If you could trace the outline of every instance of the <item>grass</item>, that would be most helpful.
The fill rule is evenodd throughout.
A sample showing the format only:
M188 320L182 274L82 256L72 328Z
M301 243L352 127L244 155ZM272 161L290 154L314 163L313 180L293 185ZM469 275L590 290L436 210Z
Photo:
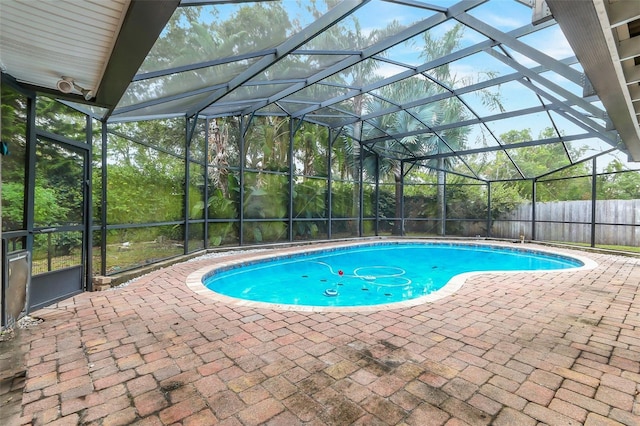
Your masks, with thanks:
M111 244L107 246L107 274L115 273L119 271L149 264L171 257L183 254L184 250L182 244L167 242L159 243L151 241L149 242L138 242L125 246L118 244L113 245ZM94 253L99 254L99 248L95 248Z
M70 255L55 256L51 257L51 270L53 271L81 264L80 256L72 254ZM48 261L45 253L44 257L41 255L36 257L35 255L32 260L32 274L47 272L49 269Z
M623 252L640 253L640 247L633 246L611 245L595 244L595 248L608 250L615 251ZM584 247L591 247L591 245L587 243L565 242L557 242L559 243L569 245Z
M108 274L116 273L121 270L129 269L144 265L175 256L185 253L182 245L174 242L157 243L152 241L150 242L139 242L124 246L120 244L111 244L107 245L107 256ZM32 273L35 274L46 272L49 270L54 271L81 264L81 259L79 254L73 253L69 255L56 256L52 256L50 260L51 264L50 270L46 253L34 257L32 264ZM93 251L94 259L98 259L100 255L100 247L94 247ZM94 274L100 272L95 269L100 264L94 260Z

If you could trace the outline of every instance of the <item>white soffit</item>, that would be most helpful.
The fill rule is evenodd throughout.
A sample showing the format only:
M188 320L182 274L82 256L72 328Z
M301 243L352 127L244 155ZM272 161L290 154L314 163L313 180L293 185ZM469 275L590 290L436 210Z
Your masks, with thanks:
M640 66L636 64L640 54L640 36L630 37L630 24L640 19L640 1L634 0L594 0L594 5L598 14L608 48L610 52L617 79L621 87L625 105L628 109L631 123L627 132L631 133L631 127L640 141L640 116L637 111L640 104L640 94L638 89L640 84ZM635 146L631 143L627 143L628 150L635 161L640 161L640 142ZM621 135L625 141L622 130Z
M15 77L19 82L44 88L55 89L58 81L63 76L72 77L79 86L96 92L100 83L131 0L68 0L40 1L0 0L0 65L3 71Z
M602 0L582 1L546 0L556 20L562 29L592 85L602 102L628 153L633 161L640 161L640 133L639 118L637 114L637 104L640 100L638 85L640 78L640 66L635 64L640 54L640 36L630 37L629 28L640 20L640 0Z

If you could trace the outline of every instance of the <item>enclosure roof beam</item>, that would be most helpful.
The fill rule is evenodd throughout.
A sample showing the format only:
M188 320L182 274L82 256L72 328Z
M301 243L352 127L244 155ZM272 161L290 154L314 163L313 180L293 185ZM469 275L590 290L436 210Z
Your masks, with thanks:
M610 149L587 157L580 160L574 163L569 164L559 168L537 176L534 178L537 180L550 176L561 171L569 169L577 164L578 164L593 160L593 159L610 153L616 151L616 148L610 148ZM591 177L592 175L591 173L588 175L583 175L586 177ZM563 179L568 179L571 177L563 177Z
M207 87L163 97L154 98L148 101L130 105L128 106L118 108L114 111L114 115L117 117L124 114L138 110L145 109L152 106L161 105L165 103L210 92L212 88L219 89L226 87L226 84L220 84ZM179 115L184 116L184 112ZM113 119L109 121L115 120Z
M518 40L518 39L495 28L466 13L456 16L457 20L478 32L506 46L566 78L576 84L583 86L585 77L584 74L543 53L536 49Z
M329 99L325 101L320 105L316 105L316 109L346 100L365 92L370 92L386 85L391 84L424 72L437 67L463 58L485 50L489 49L498 43L492 40L487 40L441 57L440 57L416 67L410 66L405 64L404 66L411 69L388 78L366 86L361 88L357 88L346 94ZM509 32L512 37L520 37L531 33L540 29L544 25L536 27L530 24ZM298 112L297 115L303 115L312 112L313 108L308 108Z
M430 97L408 102L402 105L381 110L362 116L361 120L367 120L406 109L412 108L441 100L459 96L465 94L517 80L522 78L521 73L514 73L498 77L458 89L437 94ZM531 71L539 73L546 71L545 67L536 67ZM566 63L577 63L577 58L573 57L565 60ZM352 124L348 122L344 124Z
M560 138L558 137L550 138L539 140L535 140L510 144L506 144L495 146L470 149L452 152L434 154L418 157L414 159L418 161L433 159L467 155L478 154L487 152L502 151L514 149L539 146L540 145L545 145L584 139L588 135L584 134L579 134Z
M400 4L414 7L428 10L432 10L438 12L446 13L448 8L420 1L410 0L388 0L391 2Z
M440 23L446 21L445 14L438 14L423 21L398 34L394 37L389 38L364 50L358 55L351 56L323 70L308 78L303 82L292 86L270 97L266 103L258 103L243 113L247 113L251 110L259 109L270 103L278 101L290 95L358 63L379 53ZM304 113L297 113L293 118L297 118L306 114Z
M140 66L170 18L178 6L178 0L171 0L160 2L152 2L137 0L132 0L127 11L120 31L118 35L110 57L107 63L97 92L95 96L95 103L102 105L109 105L110 113L121 99Z
M571 103L589 112L593 113L597 118L607 119L605 112L594 106L588 102L556 84L537 74L508 57L493 50L488 51L493 56L521 72L524 76L541 84L555 93L562 96ZM593 128L598 129L604 133L607 139L608 129L603 128L589 117L579 112L572 108L566 108L567 112ZM544 91L540 88L523 80L523 84L528 84L530 88L540 95L554 102L558 102L560 106L564 104L554 96Z
M269 98L268 103L272 103L288 96L328 77L376 55L425 31L449 19L457 14L473 8L485 2L487 0L470 0L472 1L462 2L455 5L451 8L447 9L447 14L443 13L438 13L410 27L391 37L389 37L363 50L361 54L349 57L318 73L308 78L305 82L291 87ZM267 104L262 103L257 104L246 110L242 113L248 113L252 110L260 109ZM307 114L303 112L299 112L293 117L296 118ZM329 105L325 102L322 106L317 106L316 109Z
M544 106L544 105L513 111L506 112L480 118L478 117L454 123L445 124L445 125L434 126L430 129L422 129L391 135L388 137L379 137L361 141L364 143L375 143L392 138L401 138L413 136L421 134L434 132L436 133L455 128L479 124L506 119L518 116L532 114L550 110L560 112L564 106L561 105L553 104L550 106ZM588 129L594 136L598 133L594 133L592 129Z
M587 131L593 136L602 140L613 146L618 146L617 139L613 139L616 133L601 126L590 118L570 108L566 108L567 104L556 98L529 82L525 80L523 83L532 90L539 94L539 95L548 99L556 112L562 115L567 119Z
M285 57L290 53L302 45L315 37L340 20L349 15L362 6L371 0L354 0L352 1L345 1L337 5L297 34L294 35L278 46L275 53L262 58L252 65L246 70L228 82L226 88L217 90L195 106L187 111L186 115L191 116L198 112L200 112L213 103L222 98L231 91L237 88Z
M203 62L188 64L181 66L138 74L133 78L132 82L142 81L174 74L191 71L221 65L232 63L249 59L257 58L270 55L274 55L276 53L276 49L267 49L261 51L253 52L241 55L231 56Z

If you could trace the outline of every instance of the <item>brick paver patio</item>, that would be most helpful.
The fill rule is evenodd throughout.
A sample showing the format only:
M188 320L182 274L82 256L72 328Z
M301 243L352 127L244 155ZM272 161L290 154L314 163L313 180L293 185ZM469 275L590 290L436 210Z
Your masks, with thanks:
M18 333L26 368L21 413L4 419L0 424L67 425L210 425L460 425L464 424L527 425L640 425L640 258L579 252L599 264L595 269L558 273L485 274L472 277L456 293L435 302L407 308L350 312L287 311L225 304L196 294L184 283L191 272L219 260L208 259L178 264L149 274L124 287L104 292L85 293L32 314L45 320L41 325Z

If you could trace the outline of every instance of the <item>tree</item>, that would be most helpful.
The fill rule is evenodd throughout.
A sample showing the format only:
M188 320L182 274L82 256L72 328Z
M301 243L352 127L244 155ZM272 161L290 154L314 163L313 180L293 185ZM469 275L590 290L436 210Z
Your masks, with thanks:
M441 111L436 110L434 103L415 107L411 114L403 111L395 114L380 115L370 121L372 125L371 130L376 133L380 131L391 135L398 134L408 134L417 130L438 125ZM386 153L405 152L417 156L423 156L438 150L437 136L430 132L426 131L424 133L414 134L397 138L389 138L380 143L376 144L376 149ZM395 218L401 217L402 180L401 161L397 158L390 155L380 156L377 162L373 156L368 156L364 166L368 173L373 173L377 164L380 175L392 175L395 183ZM418 79L407 79L392 85L384 87L382 91L383 97L391 97L402 104L413 97L416 92L424 93L426 98L434 93L430 91L435 87L426 81ZM365 110L373 112L382 109L381 101L377 98L371 98L365 105ZM402 224L396 219L393 228L393 234L398 235L402 234ZM363 134L365 140L375 136Z
M296 174L300 174L303 176L327 176L327 167L326 160L327 156L328 128L319 125L308 123L302 123L300 127L294 135L294 161L296 165ZM303 170L297 170L301 164Z
M577 148L560 142L547 144L512 149L511 158L526 178L532 179L537 177L537 201L590 199L591 195L589 179L566 179L573 177L590 175L587 162L577 163L570 167L572 159L580 158L585 148ZM531 130L527 128L519 131L513 130L505 133L500 136L504 143L515 144L533 140ZM542 140L556 137L557 133L553 127L547 127L539 133L538 140ZM516 179L522 179L518 174L509 178ZM500 157L505 161L506 157Z
M230 165L238 157L237 152L238 151L237 142L234 137L238 132L237 129L238 123L232 119L211 119L209 123L208 136L208 167L209 177L214 187L220 191L222 197L226 199L230 199L229 179Z
M391 21L387 26L381 29L370 30L363 27L357 18L351 16L328 29L309 43L309 47L321 50L334 49L361 49L366 46L371 46L388 37L399 32L404 27L395 20ZM336 177L346 181L357 182L360 178L359 174L360 170L359 162L360 154L365 155L360 144L363 137L360 123L356 123L350 127L351 135L341 137L335 141L332 147L333 169ZM377 71L380 65L380 61L374 60L366 60L353 65L331 77L347 87L363 87L381 78ZM342 106L348 108L357 118L367 111L365 97L359 95L351 98L350 104ZM352 189L352 195L349 204L351 208L350 218L358 216L359 200L359 188L355 185L350 185ZM333 0L325 2L330 7L338 3ZM320 90L313 86L311 90ZM385 56L384 51L380 55Z
M107 224L127 224L154 223L181 219L184 215L185 178L184 165L184 120L158 120L116 125L111 125L107 149ZM98 174L93 174L95 181L102 177ZM126 238L126 230L122 238Z
M619 159L615 159L607 165L605 169L605 174L601 176L600 186L599 184L597 197L600 199L618 199L627 200L640 198L640 171L629 171Z
M27 122L26 118L27 102L26 97L17 92L7 85L2 85L0 89L1 103L0 119L1 119L0 129L2 141L7 143L10 155L2 157L2 230L6 231L24 229L24 209L25 179L26 149L26 132Z
M268 116L270 117L254 117L246 134L243 157L247 168L251 169L277 171L287 171L289 168L288 157L289 159L289 119L281 117Z
M409 135L396 138L391 137L381 143L375 144L378 150L389 153L400 152L418 157L434 156L435 158L422 163L437 174L438 188L438 204L440 208L441 225L440 233L444 235L446 214L444 197L445 171L452 167L453 157L438 156L438 154L447 153L463 148L468 134L468 128L458 127L445 130L437 134L429 130L442 124L461 121L468 117L468 112L462 103L453 95L440 101L417 106L408 111L402 111L395 114L376 117L371 126L373 134L363 135L365 139L379 136L378 132L390 134ZM422 98L428 98L446 90L451 91L460 81L457 76L451 73L449 65L445 64L430 71L428 79L417 77L407 79L385 87L381 89L382 98L388 98L401 105L415 99L417 93ZM424 35L424 48L421 56L426 62L448 55L459 47L463 34L464 27L459 24L453 27L440 38L434 38L428 31ZM396 217L401 217L402 178L399 158L392 155L385 155L379 162L381 175L393 174L396 188ZM501 109L498 95L488 90L479 92L485 102L492 107ZM375 98L366 105L365 111L373 112L383 108L382 103ZM400 223L396 223L393 233L398 235L402 232ZM370 170L371 163L367 163L366 170ZM423 129L425 133L413 134Z
M456 24L439 39L435 39L428 31L424 34L425 46L421 56L427 61L434 60L450 54L459 48L464 31L464 25ZM440 208L441 225L440 234L445 235L446 214L445 191L445 171L452 167L453 157L438 157L435 161L431 160L426 163L438 176L438 204ZM469 131L466 127L455 127L441 132L432 149L432 154L439 154L464 148ZM474 77L459 77L451 72L449 62L430 71L430 78L450 91L460 83L467 85L472 84ZM462 103L457 101L457 97L450 97L442 104L441 120L447 123L464 121L468 116L468 112ZM487 89L476 92L482 98L482 102L492 110L496 109L504 111L500 101L500 93ZM489 71L484 73L492 77L494 73Z
M196 65L196 69L189 72L170 73L139 83L133 83L128 92L133 99L124 101L136 103L153 98L176 95L182 92L214 87L219 84L227 83L230 78L250 66L254 59L207 66L197 66L212 61L242 55L261 52L266 49L273 48L286 39L289 34L299 28L296 23L290 21L285 5L278 2L257 2L230 6L226 9L233 8L229 16L221 17L220 8L210 6L178 8L141 67L140 73L166 70L176 67L191 65ZM257 87L246 89L258 91ZM271 74L267 79L275 77Z

